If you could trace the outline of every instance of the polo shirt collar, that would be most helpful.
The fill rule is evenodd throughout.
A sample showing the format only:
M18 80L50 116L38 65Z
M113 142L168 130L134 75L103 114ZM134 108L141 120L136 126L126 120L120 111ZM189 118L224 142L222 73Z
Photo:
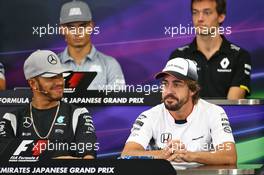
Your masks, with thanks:
M64 63L68 62L69 61L74 61L74 59L69 55L68 51L68 47L66 47L62 53L62 58L61 62ZM91 51L90 53L86 55L86 59L94 60L95 59L95 55L97 51L95 47L92 45Z
M224 35L221 35L221 36L223 40L219 50L220 54L221 53L229 54L230 52L230 42L226 39ZM196 36L192 42L189 47L190 47L190 51L193 53L198 51L197 48L197 47Z

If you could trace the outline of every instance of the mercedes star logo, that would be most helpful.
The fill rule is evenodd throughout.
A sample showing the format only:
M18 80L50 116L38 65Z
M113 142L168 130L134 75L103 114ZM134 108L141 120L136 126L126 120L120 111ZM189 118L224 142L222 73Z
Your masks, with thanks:
M53 65L57 64L58 61L55 55L52 54L48 56L47 59L49 63Z
M28 128L32 125L32 121L30 117L24 117L23 127L24 126L26 128Z

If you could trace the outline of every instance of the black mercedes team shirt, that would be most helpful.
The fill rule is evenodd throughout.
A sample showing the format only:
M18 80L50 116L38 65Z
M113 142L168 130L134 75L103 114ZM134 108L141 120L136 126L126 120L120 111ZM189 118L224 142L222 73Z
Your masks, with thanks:
M34 124L38 131L41 137L45 137L48 133L52 126L52 129L48 138L53 144L57 144L58 151L55 148L53 155L60 156L66 156L68 155L82 157L86 155L91 155L96 157L96 146L96 140L95 129L93 124L92 117L88 110L85 108L80 108L73 105L61 102L59 110L54 122L54 118L57 110L57 106L49 109L41 110L33 108L32 107L33 121L30 115L30 109L29 105L14 112L5 114L0 122L0 138L16 138L26 140L42 140L36 133L34 129L33 124ZM63 143L67 143L69 149L67 150L60 147L59 149L58 145ZM82 151L78 150L78 148L82 148Z
M182 47L177 49L171 53L170 58L171 59L178 57L181 57L193 60L197 64L198 77L198 81L201 87L201 97L226 98L230 87L239 87L245 90L249 95L250 91L250 83L251 63L251 59L249 53L245 50L231 43L222 35L223 41L219 50L208 60L206 58L203 53L198 50L197 49L196 37L191 44Z

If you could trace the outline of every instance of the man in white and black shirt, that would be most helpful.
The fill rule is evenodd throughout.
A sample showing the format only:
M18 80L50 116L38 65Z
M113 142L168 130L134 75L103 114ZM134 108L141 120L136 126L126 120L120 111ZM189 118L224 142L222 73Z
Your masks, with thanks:
M152 108L144 112L136 119L122 154L122 156L152 156L159 159L166 159L170 161L183 162L196 162L204 164L236 164L237 158L235 144L228 118L225 112L221 107L207 102L199 98L199 86L197 83L198 77L195 64L191 60L180 58L174 58L168 62L164 70L156 75L157 80L162 78L162 99L163 103Z
M33 139L36 140L48 140L53 143L66 143L70 145L73 143L78 146L78 144L85 144L86 148L90 148L82 151L74 150L60 150L54 151L53 157L58 158L84 158L91 159L96 157L96 148L97 150L95 130L91 115L86 108L80 108L73 105L65 103L61 101L64 89L64 82L63 73L70 71L62 67L58 57L55 53L47 50L37 50L36 52L32 53L24 63L24 74L32 90L33 94L32 102L23 108L10 113L6 113L0 123L0 139L6 139L15 138L27 140Z

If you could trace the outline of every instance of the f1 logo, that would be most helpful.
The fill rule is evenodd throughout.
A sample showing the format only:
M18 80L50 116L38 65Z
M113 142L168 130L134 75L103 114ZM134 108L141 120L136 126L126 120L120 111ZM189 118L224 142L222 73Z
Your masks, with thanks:
M27 144L28 146L30 144L34 141L32 140L23 140L16 150L13 155L16 155L17 156L18 154L19 156L22 151L26 151L28 148Z
M170 133L162 133L161 136L161 143L165 143L169 142L172 138L172 134Z

